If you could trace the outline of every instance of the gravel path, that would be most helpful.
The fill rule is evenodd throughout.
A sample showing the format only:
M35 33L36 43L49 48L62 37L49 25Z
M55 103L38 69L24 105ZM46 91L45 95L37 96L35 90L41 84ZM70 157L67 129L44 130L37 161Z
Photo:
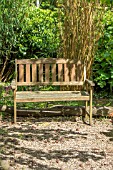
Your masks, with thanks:
M85 125L78 117L76 121L73 121L73 118L65 118L59 117L57 118L44 118L36 119L20 118L17 125L10 124L10 123L5 121L0 123L0 170L4 169L13 170L74 170L113 170L113 122L109 119L98 120L96 119L93 120L93 126Z

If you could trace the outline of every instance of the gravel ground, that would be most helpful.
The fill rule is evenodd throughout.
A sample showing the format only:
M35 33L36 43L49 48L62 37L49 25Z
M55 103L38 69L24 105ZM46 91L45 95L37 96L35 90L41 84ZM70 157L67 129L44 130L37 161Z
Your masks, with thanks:
M59 117L57 118L43 118L37 119L19 118L16 125L10 123L6 121L0 123L0 170L4 169L13 170L74 170L113 170L113 122L109 119L103 119L101 120L93 119L93 127L83 123L79 117L75 122L73 118L67 118Z

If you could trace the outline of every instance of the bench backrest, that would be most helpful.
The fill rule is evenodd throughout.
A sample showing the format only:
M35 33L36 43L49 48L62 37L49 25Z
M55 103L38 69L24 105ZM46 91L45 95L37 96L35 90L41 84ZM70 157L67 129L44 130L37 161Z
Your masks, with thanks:
M84 65L85 64L80 61L76 61L68 59L56 58L48 58L44 59L23 59L15 60L16 78L16 82L17 86L28 85L69 85L82 85L86 78L86 70Z

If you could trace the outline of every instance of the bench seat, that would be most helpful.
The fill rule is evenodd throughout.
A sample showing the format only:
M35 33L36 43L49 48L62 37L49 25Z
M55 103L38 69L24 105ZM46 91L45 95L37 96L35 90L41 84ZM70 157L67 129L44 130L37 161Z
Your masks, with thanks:
M85 101L83 100L87 101L89 100L89 96L87 92L83 91L30 91L32 92L28 91L17 91L16 94L16 102L40 102L55 101Z

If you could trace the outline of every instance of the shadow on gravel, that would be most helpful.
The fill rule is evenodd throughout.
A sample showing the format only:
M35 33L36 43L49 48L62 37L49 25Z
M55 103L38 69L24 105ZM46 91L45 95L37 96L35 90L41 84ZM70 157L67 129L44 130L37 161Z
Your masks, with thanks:
M111 129L107 132L101 132L101 134L103 134L108 137L109 137L109 140L112 141L113 141L113 129Z
M23 125L15 127L8 127L8 129L6 129L7 126L0 129L0 159L10 159L13 165L14 164L16 163L22 165L27 165L29 168L39 170L62 170L59 168L54 168L49 167L46 163L46 159L48 161L54 160L58 165L59 161L66 162L70 161L70 159L74 159L78 160L82 162L86 162L90 159L94 160L92 161L97 161L104 158L106 154L102 151L101 153L100 151L96 152L92 150L88 151L87 148L83 151L79 149L77 150L72 150L69 145L68 148L63 150L50 150L44 151L35 145L34 150L30 147L23 147L20 145L20 141L28 141L32 143L32 142L36 141L37 143L43 141L45 146L50 142L54 145L59 143L60 144L68 140L73 139L75 140L75 146L76 144L76 139L79 139L84 138L84 142L88 140L87 137L88 134L79 132L79 129L76 130L76 132L72 130L65 130L60 127L61 128L53 129L49 129L45 128L39 129L35 126L31 125L27 125L23 124ZM44 161L45 163L37 163L36 160Z

